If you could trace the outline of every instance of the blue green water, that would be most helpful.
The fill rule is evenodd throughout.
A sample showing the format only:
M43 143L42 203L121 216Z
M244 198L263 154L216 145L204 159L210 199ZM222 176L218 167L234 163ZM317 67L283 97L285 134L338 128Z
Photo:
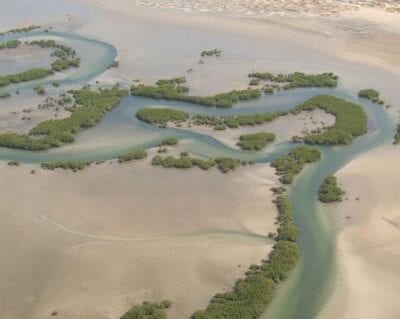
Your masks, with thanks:
M312 166L297 179L291 190L290 195L294 207L296 223L300 231L299 243L301 248L301 262L288 280L279 288L273 301L261 318L276 319L309 319L315 317L329 294L335 269L335 236L322 211L322 207L317 200L318 187L326 176L335 172L352 159L362 153L384 144L390 143L394 132L394 123L385 110L379 106L360 100L353 94L346 92L340 88L334 89L309 89L277 92L273 95L265 95L259 100L236 105L232 108L226 109L200 106L182 102L162 101L128 96L95 127L78 133L76 142L59 148L36 152L0 148L0 160L17 160L22 162L37 163L49 160L62 159L111 159L132 148L149 148L158 144L164 136L175 136L185 143L185 148L191 153L208 157L226 156L249 160L253 159L266 164L272 159L284 153L295 146L289 143L278 144L263 152L245 152L228 147L210 136L192 132L188 130L171 128L163 129L138 121L135 116L137 110L143 107L171 107L195 114L220 115L246 114L280 110L287 110L317 94L327 93L342 97L363 105L369 116L369 133L358 139L350 146L330 147L319 147L323 155L322 161ZM117 53L114 47L105 43L70 34L53 32L31 32L30 36L59 36L68 44L81 48L82 67L64 76L59 82L66 84L81 84L106 70L108 66L115 58ZM53 79L46 79L12 86L6 90L29 89L39 84L43 85L51 83ZM5 40L21 37L21 35L14 35L1 38Z

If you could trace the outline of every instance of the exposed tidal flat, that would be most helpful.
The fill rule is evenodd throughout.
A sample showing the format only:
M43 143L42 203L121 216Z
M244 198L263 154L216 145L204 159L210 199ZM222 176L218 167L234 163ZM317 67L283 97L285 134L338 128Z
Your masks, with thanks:
M392 89L399 81L398 76L384 67L347 59L347 52L333 47L349 40L293 30L274 24L199 16L193 17L138 8L127 2L111 5L101 2L77 1L67 7L77 15L71 21L64 20L60 26L71 32L110 43L117 49L120 67L105 72L89 81L94 84L96 80L103 84L119 82L128 84L135 77L151 83L158 79L183 75L187 69L194 68L193 72L186 74L191 89L198 94L208 95L245 87L248 83L247 73L255 70L287 73L296 70L307 72L335 71L341 76L337 89L302 89L265 95L259 100L239 104L228 110L213 109L175 101L159 101L128 96L95 127L78 133L74 143L52 150L36 152L0 149L1 159L35 163L52 159L113 159L123 152L136 147L150 148L160 143L166 135L179 138L179 143L175 151L188 150L192 154L208 157L224 156L268 162L293 146L282 139L279 144L258 153L240 151L218 141L214 132L194 132L186 128L159 128L138 121L135 116L138 109L145 107L169 107L195 114L223 115L256 113L275 110L287 110L317 94L326 93L345 98L364 106L369 116L368 134L355 140L352 145L330 148L320 147L324 159L297 178L290 193L295 210L295 219L300 231L299 241L302 253L300 265L276 294L265 318L311 318L316 316L328 298L335 282L335 232L320 205L316 203L318 189L323 179L362 153L379 145L391 143L399 98ZM56 242L61 241L58 233L64 233L73 244L54 248L53 253L66 250L64 264L49 252L53 267L50 275L37 276L39 282L18 305L13 303L21 293L8 297L7 315L14 315L17 307L37 317L48 315L55 308L67 318L84 314L88 318L116 318L133 304L148 300L160 301L167 298L174 303L168 313L173 318L187 318L194 310L204 308L215 293L225 291L244 273L250 262L257 263L268 255L267 227L261 227L276 210L269 202L269 189L276 181L268 165L264 167L270 179L258 180L265 173L258 171L260 166L241 168L230 175L194 170L187 172L171 171L153 167L146 161L125 164L105 163L79 173L37 170L35 174L29 175L30 166L3 168L9 190L11 181L18 184L12 189L22 189L19 193L4 192L5 199L12 198L7 207L7 218L23 230L23 221L12 214L18 198L35 189L35 198L26 199L31 206L19 208L22 214L32 214L30 222L46 229L40 234L53 234ZM183 243L191 248L153 248L147 243L129 243L120 250L111 250L113 238L126 239L135 235L155 237L169 236L167 222L189 228L188 234L199 234L199 229L193 228L193 220L200 225L200 243L208 248L195 250L198 245ZM183 186L163 191L174 200L164 198L154 203L166 209L151 208L152 196L138 210L139 216L127 222L124 218L115 218L114 210L127 215L142 197L129 199L132 193L140 192L140 188L128 183L149 183L159 178L158 189L152 184L142 190L159 189L174 184ZM180 194L202 194L207 202L207 189L214 183L220 188L212 192L217 198L204 218L207 222L190 217L186 226L185 215L170 219L170 211L196 213L190 204L196 199L181 200ZM364 87L376 87L395 108L389 112L372 103L358 99L357 92ZM80 280L85 281L85 287L69 287L70 299L61 306L61 289L75 273L73 269L86 269ZM204 240L208 235L201 234L201 230L211 228L225 237L240 239L229 247ZM223 48L222 56L198 64L201 50L214 47ZM242 205L231 203L247 216L235 216L229 203L234 194L240 194L246 188ZM65 205L70 211L59 210L58 204L46 197L58 198L57 193L68 194L70 200ZM265 196L264 208L252 208L250 203L257 194ZM159 279L162 270L151 268L155 260L170 270ZM111 197L98 198L105 179L110 186L102 192L111 192ZM99 261L111 266L103 271L90 273ZM191 277L195 284L187 285L186 271L201 270ZM43 270L40 260L29 254L38 272ZM241 240L254 238L256 243L244 249ZM42 256L48 242L44 240L39 243L38 255ZM97 207L109 207L108 218L104 218ZM111 278L120 275L120 281L105 280L99 283L98 276ZM79 298L78 289L93 293L90 297ZM232 189L233 179L242 180L245 184ZM277 127L282 132L293 123L286 122ZM118 210L122 202L120 193L125 194L127 205ZM203 263L207 259L218 260L220 266ZM257 191L256 180L269 186ZM27 179L36 178L35 183L22 188ZM40 214L43 203L48 203L47 214ZM179 197L178 205L190 205L176 209L168 208L175 204ZM82 19L82 13L89 9L95 12ZM48 9L63 11L62 3ZM252 223L248 212L259 213ZM165 214L161 221L151 211ZM21 266L11 280L25 271ZM94 258L83 265L77 260ZM100 314L97 297L103 300ZM130 270L129 279L123 275L126 268ZM241 129L232 132L238 135L246 132ZM89 242L82 243L76 238L86 238ZM221 260L221 251L230 256ZM254 172L255 180L249 177L248 172ZM107 18L114 27L102 22ZM196 286L202 293L192 293ZM59 190L48 185L61 185ZM6 248L12 235L7 235ZM398 310L393 306L393 319ZM76 253L80 248L85 250L82 254ZM100 236L108 243L102 245ZM139 229L138 220L145 231ZM240 235L244 227L246 236ZM191 256L196 261L186 261ZM182 277L174 277L177 271ZM129 182L123 183L125 175Z

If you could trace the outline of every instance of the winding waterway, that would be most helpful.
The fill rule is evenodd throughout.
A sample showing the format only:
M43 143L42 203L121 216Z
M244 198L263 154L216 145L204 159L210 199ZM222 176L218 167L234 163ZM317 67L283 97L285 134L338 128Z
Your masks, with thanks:
M143 107L171 107L195 114L220 115L246 114L289 109L312 96L323 93L331 94L348 99L364 106L369 116L369 133L357 139L352 145L336 147L319 147L323 155L322 161L309 167L296 181L291 188L290 195L294 207L296 223L300 232L301 261L291 276L278 290L273 301L261 318L288 319L309 319L315 317L329 294L335 269L335 235L317 199L318 187L326 176L335 172L355 157L378 146L391 142L393 135L393 121L384 109L369 102L361 101L354 95L346 92L340 86L336 89L309 89L277 92L272 96L266 95L254 102L241 103L229 109L221 109L201 106L180 102L162 101L128 96L95 127L79 133L75 143L51 150L33 152L0 148L0 160L17 160L22 162L35 163L58 159L78 159L87 160L115 158L124 151L137 147L148 148L156 146L165 135L176 137L183 141L186 150L193 154L209 157L226 156L267 163L273 158L286 152L295 145L288 143L280 143L264 152L245 152L228 147L212 137L182 129L163 129L138 121L135 116L137 110ZM30 32L32 33L2 36L0 40L39 38L57 38L77 49L78 54L82 59L82 67L57 78L61 84L80 84L104 72L117 55L116 49L109 44L71 34L55 32ZM17 84L3 89L13 92L51 83L55 78L46 79Z

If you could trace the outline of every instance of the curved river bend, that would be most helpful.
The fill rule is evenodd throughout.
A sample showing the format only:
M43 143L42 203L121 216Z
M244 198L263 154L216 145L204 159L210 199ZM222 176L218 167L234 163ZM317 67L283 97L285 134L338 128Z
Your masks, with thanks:
M316 94L327 93L348 99L364 106L369 116L369 133L356 140L352 145L336 147L318 147L323 155L322 161L309 167L295 182L291 188L290 195L294 209L296 223L300 231L299 242L301 249L301 261L287 281L279 288L271 304L261 318L286 319L309 319L315 317L329 294L334 273L335 257L335 238L334 233L323 212L323 208L317 200L317 192L322 180L362 153L392 141L393 135L393 121L384 109L369 102L361 101L356 97L339 89L309 89L277 92L272 96L266 95L254 102L240 103L231 109L222 109L201 106L180 102L162 101L128 96L95 127L78 133L75 143L55 149L35 152L0 148L0 160L16 160L29 163L39 163L44 161L61 159L65 160L72 159L90 160L115 158L124 151L137 147L146 148L156 146L165 135L173 136L185 141L185 149L194 154L210 157L227 156L248 160L253 159L263 163L270 162L274 157L284 154L295 145L288 143L281 143L263 152L245 152L228 147L210 136L192 132L182 129L163 129L138 121L135 116L137 109L144 107L166 106L197 114L218 115L245 114L279 110L287 110ZM32 32L27 34L0 36L0 41L15 39L46 38L58 39L77 50L78 55L82 60L82 67L57 77L58 81L63 84L77 84L82 85L88 80L104 72L117 56L117 52L114 47L106 43L71 34L55 32ZM17 90L30 89L38 85L47 85L54 81L52 77L44 79L13 85L0 90L12 92Z

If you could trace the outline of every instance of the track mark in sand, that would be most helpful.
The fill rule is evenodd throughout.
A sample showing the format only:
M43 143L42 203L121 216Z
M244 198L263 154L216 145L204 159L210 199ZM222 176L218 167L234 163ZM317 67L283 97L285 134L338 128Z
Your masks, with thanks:
M231 231L208 231L190 234L159 236L132 236L134 237L126 236L106 236L87 233L72 229L40 213L38 209L31 207L30 209L34 210L36 215L42 220L48 223L69 234L85 238L106 241L131 242L148 241L165 240L188 239L199 239L203 238L208 239L224 239L241 240L243 241L248 240L264 242L266 244L272 244L274 241L267 236L257 234Z
M382 217L383 220L394 227L399 231L400 231L400 224L391 219L384 217Z

